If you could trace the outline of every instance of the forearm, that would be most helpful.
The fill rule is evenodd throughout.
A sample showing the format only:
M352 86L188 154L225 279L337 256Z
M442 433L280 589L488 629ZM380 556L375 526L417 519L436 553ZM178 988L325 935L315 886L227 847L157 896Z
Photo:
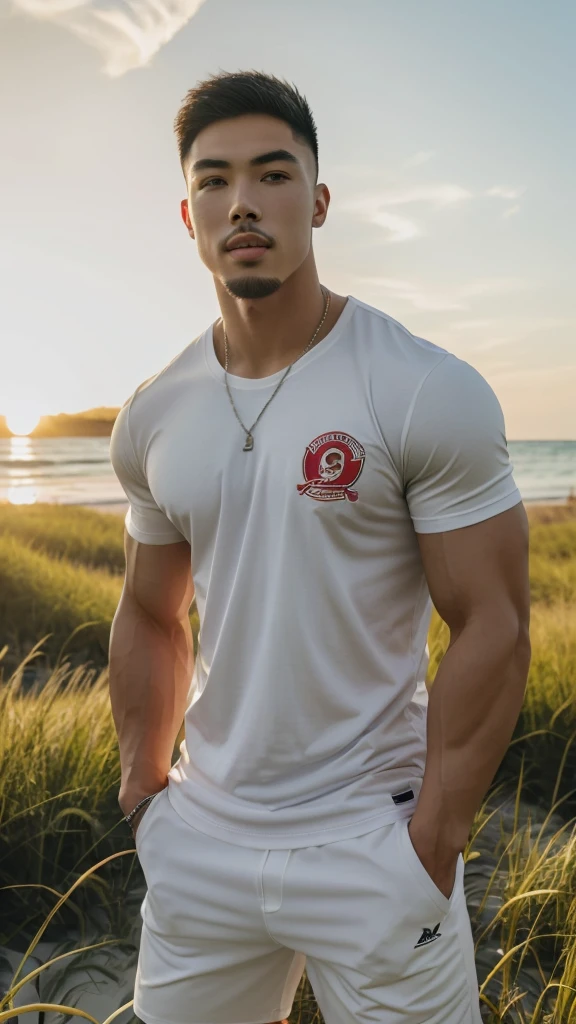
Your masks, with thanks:
M502 760L510 741L522 706L530 660L530 646L525 632L520 638L512 636L505 624L478 621L465 626L442 660L430 692L428 713L426 766L418 804L412 820L411 831L427 837L431 854L444 852L448 858L465 847L473 820Z
M118 737L121 767L120 805L125 811L124 802L134 805L144 796L155 792L165 786L171 765L174 746L185 712L194 663L193 643L189 617L161 624L146 613L135 601L123 595L112 625L109 654L109 684L112 713Z

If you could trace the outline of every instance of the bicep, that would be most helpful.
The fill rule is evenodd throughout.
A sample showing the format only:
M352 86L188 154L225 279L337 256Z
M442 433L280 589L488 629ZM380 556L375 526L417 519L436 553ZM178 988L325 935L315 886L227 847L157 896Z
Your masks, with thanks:
M186 540L164 544L146 544L133 538L125 528L124 535L126 566L124 592L128 599L132 599L149 615L158 622L167 625L174 621L183 619L188 613L194 597L194 589L191 564L191 546Z
M524 504L520 502L508 510L472 525L444 532L416 534L431 598L439 614L451 630L451 643L468 623L480 619L524 635L529 628L530 599L528 565L529 541L529 526Z

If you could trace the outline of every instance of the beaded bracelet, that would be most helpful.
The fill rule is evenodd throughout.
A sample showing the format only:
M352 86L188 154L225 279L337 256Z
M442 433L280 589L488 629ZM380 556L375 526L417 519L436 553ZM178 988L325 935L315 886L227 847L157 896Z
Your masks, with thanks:
M138 810L151 801L157 794L152 794L142 799L136 806L124 819L131 829L131 823Z

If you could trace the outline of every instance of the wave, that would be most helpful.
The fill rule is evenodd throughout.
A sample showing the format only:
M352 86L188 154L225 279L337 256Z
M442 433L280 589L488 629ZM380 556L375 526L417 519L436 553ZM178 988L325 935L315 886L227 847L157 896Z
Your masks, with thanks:
M109 458L95 458L83 457L71 459L62 458L26 459L6 459L0 458L0 465L11 469L18 468L33 469L31 468L46 466L75 465L82 466L88 464L94 464L109 465L110 461Z

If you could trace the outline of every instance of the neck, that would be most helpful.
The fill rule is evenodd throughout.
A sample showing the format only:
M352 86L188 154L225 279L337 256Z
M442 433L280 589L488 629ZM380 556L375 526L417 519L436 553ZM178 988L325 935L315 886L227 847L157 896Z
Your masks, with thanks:
M221 364L225 365L224 336L224 324L226 328L229 358L228 369L232 375L255 379L271 375L286 367L301 355L313 336L324 314L328 293L330 297L328 313L320 330L316 336L313 347L328 334L337 320L346 302L346 297L337 295L324 288L324 294L316 273L300 274L300 267L276 292L264 299L238 299L230 295L220 280L215 282L222 318L214 324L213 333L216 356Z

